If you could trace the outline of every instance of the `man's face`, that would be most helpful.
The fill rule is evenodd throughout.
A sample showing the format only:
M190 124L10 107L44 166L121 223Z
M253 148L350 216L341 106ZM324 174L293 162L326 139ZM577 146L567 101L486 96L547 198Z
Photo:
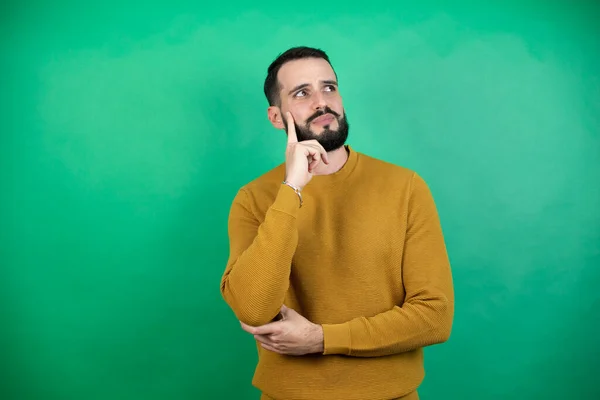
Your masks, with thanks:
M348 125L337 83L335 73L327 61L319 58L309 58L287 62L281 67L278 76L281 104L280 110L283 124L287 132L287 122L284 115L289 110L294 118L297 136L299 141L315 139L329 152L344 145L348 134Z

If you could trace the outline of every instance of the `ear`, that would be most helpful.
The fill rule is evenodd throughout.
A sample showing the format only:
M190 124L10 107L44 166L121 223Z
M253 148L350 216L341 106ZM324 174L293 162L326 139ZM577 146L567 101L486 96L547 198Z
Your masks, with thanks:
M267 109L268 117L268 118L272 124L276 129L280 129L284 130L285 126L283 122L283 116L282 112L280 108L276 106L271 106Z

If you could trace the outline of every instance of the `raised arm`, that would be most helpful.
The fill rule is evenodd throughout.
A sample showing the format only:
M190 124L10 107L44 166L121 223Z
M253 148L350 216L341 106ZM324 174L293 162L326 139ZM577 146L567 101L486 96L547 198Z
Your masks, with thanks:
M292 259L298 243L297 217L300 206L300 200L294 189L301 190L312 178L312 170L321 162L328 163L327 153L317 141L313 140L298 142L293 117L288 112L288 138L286 150L286 184L282 184L273 203L266 213L262 222L253 214L251 200L244 189L240 190L234 200L230 212L228 225L230 244L230 256L221 283L221 293L240 321L252 326L264 325L274 319L279 312L288 288Z
M288 288L292 258L295 252L298 240L296 219L299 207L299 200L295 192L288 186L282 185L274 202L267 212L261 224L251 211L248 195L243 189L239 191L234 200L230 212L228 225L230 244L230 256L221 281L221 293L240 321L252 325L260 325L269 322L278 314Z

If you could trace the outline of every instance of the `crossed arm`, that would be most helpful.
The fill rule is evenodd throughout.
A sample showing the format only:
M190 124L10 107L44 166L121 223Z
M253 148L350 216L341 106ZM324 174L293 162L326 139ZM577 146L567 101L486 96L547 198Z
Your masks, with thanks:
M340 324L315 324L282 304L288 288L291 262L298 240L296 221L298 203L294 192L283 186L261 225L252 215L246 195L242 190L234 202L230 216L231 256L221 282L222 294L240 321L244 330L254 335L264 348L283 354L299 355L311 353L338 354L360 357L374 357L400 353L446 341L450 335L454 311L454 296L451 272L441 227L433 199L426 183L416 174L413 180L402 270L406 296L404 303L371 317L359 317ZM280 311L283 319L272 322Z

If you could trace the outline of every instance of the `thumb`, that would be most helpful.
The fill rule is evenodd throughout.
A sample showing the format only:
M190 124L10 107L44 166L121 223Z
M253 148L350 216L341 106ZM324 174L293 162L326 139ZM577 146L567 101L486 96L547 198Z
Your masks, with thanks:
M291 313L292 309L288 308L284 303L281 308L281 312L282 316L286 317L287 316Z
M295 315L297 315L297 312L295 310L284 305L282 305L281 310L281 314L283 317L283 319L288 319L294 316Z

